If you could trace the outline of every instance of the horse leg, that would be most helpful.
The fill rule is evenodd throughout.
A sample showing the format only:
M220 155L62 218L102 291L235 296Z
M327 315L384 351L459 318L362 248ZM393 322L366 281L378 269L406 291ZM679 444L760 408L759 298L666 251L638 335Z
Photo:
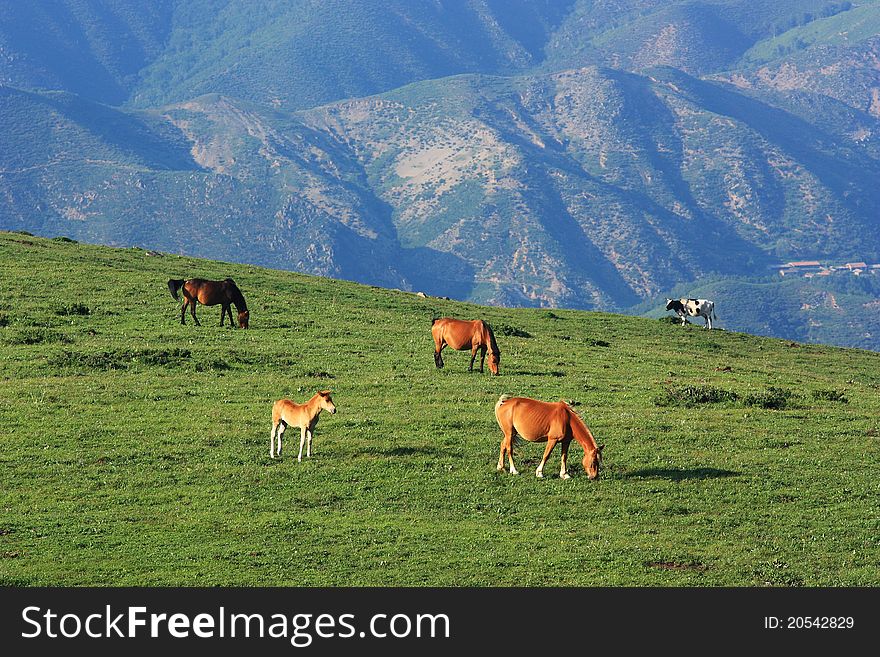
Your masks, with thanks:
M484 373L484 361L487 350L486 346L481 346L480 349L480 370L479 368L480 373Z
M191 314L196 325L196 326L200 326L200 322L198 320L196 316L196 312L195 308L197 303L195 299L190 299L190 308Z
M275 459L275 438L276 432L280 425L280 421L278 425L273 424L270 428L270 458Z
M282 441L283 435L288 425L282 420L280 420L278 425L277 442L276 456L280 458L282 451Z
M223 305L221 305L220 325L222 328L227 309L227 306Z
M185 299L181 309L181 324L185 326L185 316L187 307L189 303L189 299Z
M517 475L519 474L518 470L515 467L513 459L513 436L506 440L509 463L510 469L509 467L510 474Z
M435 340L435 350L434 354L435 364L438 369L443 368L444 364L441 353L445 345L445 343L439 340Z
M561 443L561 450L562 454L560 474L560 479L570 479L570 476L567 471L567 461L568 451L570 444L571 440L563 440Z
M307 457L311 459L312 453L312 443L313 433L310 428L307 432L307 444L306 442L307 450Z
M476 355L478 348L477 346L473 346L472 349L472 356L470 361L469 370L469 371L473 371L473 367L476 356ZM482 373L482 369L481 367L481 371Z
M306 441L306 437L307 427L301 427L301 439L298 458L298 461L301 462L302 458L303 449Z
M543 478L543 469L546 462L549 458L551 453L555 446L557 441L548 437L547 444L545 451L540 463L536 470L536 477Z
M500 445L500 449L499 458L497 466L497 471L504 471L504 458L506 452L510 460L510 470L511 474L518 474L513 463L512 455L513 439L516 434L516 430L509 418L499 419L499 424L502 431L503 435Z

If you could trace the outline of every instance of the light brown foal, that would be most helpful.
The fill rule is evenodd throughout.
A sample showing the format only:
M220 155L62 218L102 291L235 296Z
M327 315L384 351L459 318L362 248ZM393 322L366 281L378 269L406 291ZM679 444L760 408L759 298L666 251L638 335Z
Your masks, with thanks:
M286 399L281 399L275 402L272 411L272 423L270 437L270 458L280 457L282 450L282 437L288 425L292 425L301 428L301 438L298 459L301 463L304 445L307 445L307 457L311 457L312 437L314 428L317 424L320 412L326 410L333 415L337 411L331 396L331 391L324 390L318 392L304 404L299 404ZM277 450L274 446L277 432Z

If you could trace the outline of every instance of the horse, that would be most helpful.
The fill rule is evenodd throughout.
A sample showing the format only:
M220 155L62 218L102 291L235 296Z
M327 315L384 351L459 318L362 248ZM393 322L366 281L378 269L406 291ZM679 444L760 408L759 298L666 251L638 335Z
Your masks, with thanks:
M272 423L270 435L270 458L280 457L282 449L282 438L288 424L301 428L301 438L298 461L302 461L303 446L307 443L307 457L311 457L312 434L322 410L327 410L330 414L335 414L337 409L332 399L330 390L323 390L318 392L304 404L299 404L286 399L280 399L274 403L272 411ZM275 450L275 440L277 432L277 450Z
M597 445L589 428L566 402L545 402L525 397L508 397L502 394L495 406L495 416L503 433L497 470L504 471L504 455L508 455L511 474L519 474L513 462L513 446L523 438L531 442L547 442L543 457L535 472L537 478L542 478L544 466L556 444L561 443L562 456L560 474L560 479L570 479L567 469L568 446L573 438L584 448L583 466L590 480L598 479L604 445Z
M185 324L185 314L188 305L195 324L201 326L196 316L196 305L200 303L207 306L221 304L220 326L223 326L224 317L228 313L230 326L234 325L230 305L235 304L238 313L239 326L245 329L249 326L249 312L244 297L234 281L230 277L222 281L216 281L196 278L188 280L176 279L168 280L168 287L174 300L180 300L178 292L182 290L184 301L181 311L181 324Z
M435 345L434 356L435 364L438 369L445 366L440 352L447 345L456 350L471 350L472 354L468 371L472 371L477 352L480 351L480 372L482 373L487 350L489 351L488 366L493 375L499 375L500 355L493 331L487 322L480 320L467 321L447 317L433 320L431 330Z

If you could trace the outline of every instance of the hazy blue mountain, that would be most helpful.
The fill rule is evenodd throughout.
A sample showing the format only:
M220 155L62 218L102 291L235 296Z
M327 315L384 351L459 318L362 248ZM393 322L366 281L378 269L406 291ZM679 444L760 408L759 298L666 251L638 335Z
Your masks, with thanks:
M100 102L119 104L127 100L138 79L141 70L162 52L171 33L173 12L177 0L0 0L0 84L29 88L39 88L70 91Z
M861 309L873 318L870 277L850 290L851 278L781 280L770 266L787 260L880 261L880 238L874 228L880 209L880 40L880 2L595 0L318 1L168 0L48 0L31 3L0 2L0 227L261 264L498 304L650 311L667 294L710 294L773 310L772 323L726 315L725 326L863 346L880 346L880 331L860 328L840 314Z

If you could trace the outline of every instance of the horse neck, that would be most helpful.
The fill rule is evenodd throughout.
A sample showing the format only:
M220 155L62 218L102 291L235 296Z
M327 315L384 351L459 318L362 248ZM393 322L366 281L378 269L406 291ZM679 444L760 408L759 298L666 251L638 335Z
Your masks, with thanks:
M306 406L308 409L310 418L313 418L319 415L322 409L320 395L316 393L307 403L306 401Z
M246 303L242 294L235 284L231 283L229 286L231 300L232 302L240 312L247 312L247 307Z
M590 430L579 416L573 410L568 409L571 416L571 420L570 425L574 439L581 445L585 452L590 454L596 451L598 448L597 444Z
M499 351L495 338L494 333L489 325L485 321L481 321L482 325L483 335L483 342L488 344L491 352L497 355Z

